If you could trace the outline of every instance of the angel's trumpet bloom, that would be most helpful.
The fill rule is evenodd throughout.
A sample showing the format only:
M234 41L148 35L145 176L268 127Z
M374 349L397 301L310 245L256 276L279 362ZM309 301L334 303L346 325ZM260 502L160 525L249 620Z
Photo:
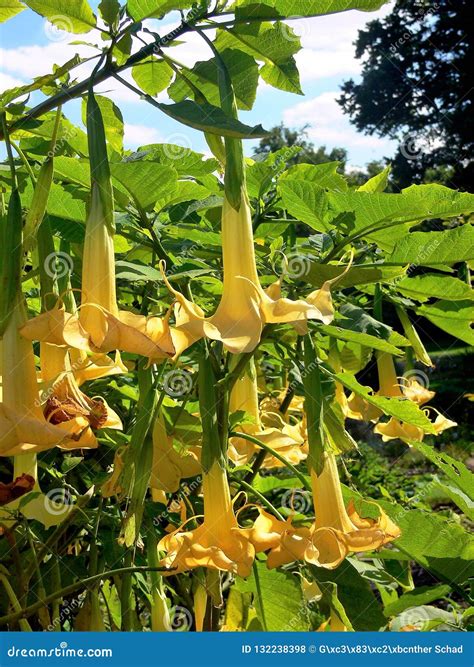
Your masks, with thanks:
M32 345L18 334L18 329L25 320L25 310L21 297L17 296L12 313L5 331L1 347L2 355L2 401L0 405L0 456L14 456L14 469L13 480L3 501L0 516L0 521L4 526L14 522L13 514L19 510L28 518L37 519L47 527L57 524L66 516L72 506L54 502L42 494L37 479L36 453L58 446L63 446L67 434L61 428L46 421L41 406Z
M346 509L343 500L336 459L332 453L326 452L323 456L323 466L321 474L317 474L313 468L311 472L311 481L316 518L311 528L310 543L303 556L307 562L331 569L337 567L350 552L358 552L376 549L398 537L400 533L399 529L378 506L379 514L377 519L362 518L357 512L352 500Z
M343 622L333 608L331 608L330 619L321 624L317 631L320 632L326 631L337 632L347 632L348 630L347 626Z
M176 352L167 318L153 317L149 318L119 309L116 298L114 243L114 212L113 193L105 139L103 119L95 97L90 91L87 105L87 120L91 173L91 201L86 227L82 266L82 284L80 315L67 313L61 305L40 315L25 326L21 332L27 338L80 349L88 353L106 353L117 349L157 360L173 357Z
M175 574L199 567L232 572L243 577L249 576L254 558L255 550L248 538L246 530L239 527L233 508L226 472L216 460L209 470L203 474L204 517L203 523L197 529L186 531L180 529L164 537L158 545L158 550L166 551L166 556L161 560L161 565L169 569L169 574Z
M122 424L120 418L107 404L102 398L89 399L79 388L72 370L68 350L46 343L42 343L40 347L40 358L44 400L43 411L48 422L59 426L67 433L68 439L63 443L62 448L94 448L99 445L93 431L103 428L122 429Z
M378 395L394 398L409 400L409 398L403 390L403 384L400 386L396 373L393 357L387 353L377 353L377 361L379 377L379 388ZM392 417L386 422L378 422L373 431L382 436L383 441L388 441L394 439L399 439L409 444L411 440L420 442L423 440L425 433L423 429ZM456 425L456 423L444 417L438 413L438 416L433 424L435 435L446 429ZM420 404L428 400L427 395L427 390L423 387L423 391L416 387L410 391L414 392L417 398L416 402ZM428 392L429 395L434 392Z
M173 448L173 439L167 434L166 427L163 416L160 412L157 416L154 423L152 436L153 442L153 455L150 486L154 496L156 491L164 491L172 494L178 490L182 478L194 477L201 472L201 467L196 449L190 450L185 453L181 454Z
M287 423L281 414L271 410L263 410L259 407L257 383L254 363L250 362L249 367L235 383L230 393L229 406L230 413L242 411L252 418L252 422L243 424L239 427L243 433L253 436L283 456L291 463L296 464L302 461L306 456L301 426L297 426ZM232 437L229 441L229 458L239 465L246 464L259 449L256 445L243 438ZM264 458L263 466L269 468L283 466L282 462L270 454Z
M419 405L423 405L432 399L436 394L436 392L430 390L417 380L416 377L411 377L409 376L401 378L401 387L403 394L406 398Z
M61 444L66 434L59 428L47 422L41 408L32 344L19 336L18 329L24 322L24 307L19 299L15 306L3 337L2 400L0 404L0 456L7 456L39 452Z
M291 517L284 520L278 519L263 509L259 507L259 515L251 528L247 529L249 538L257 553L268 551L267 568L275 568L294 561L303 560L306 550L310 544L310 529L305 527L297 527L293 525Z
M177 302L175 308L176 327L191 339L197 340L203 336L223 342L225 348L233 353L251 352L259 342L264 325L268 323L292 323L300 333L304 333L308 319L319 320L327 324L333 320L334 312L330 291L331 285L336 279L326 281L320 289L314 291L303 299L295 301L281 297L281 280L277 281L266 290L261 287L256 266L251 213L245 186L241 192L240 207L235 209L225 195L222 214L223 291L217 311L207 319L201 308L187 299L166 281Z

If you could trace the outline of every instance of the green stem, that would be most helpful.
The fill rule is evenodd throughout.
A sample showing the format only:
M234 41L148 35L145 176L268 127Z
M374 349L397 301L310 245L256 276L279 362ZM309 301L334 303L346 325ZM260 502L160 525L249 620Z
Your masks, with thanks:
M157 568L146 566L130 566L106 571L74 583L49 595L43 601L38 601L23 609L7 615L0 617L0 628L8 623L15 622L22 618L26 618L34 614L41 607L45 604L50 604L53 600L70 595L81 589L85 590L92 584L94 584L103 577L105 579L117 576L122 576L129 573L157 571L170 571L166 568Z

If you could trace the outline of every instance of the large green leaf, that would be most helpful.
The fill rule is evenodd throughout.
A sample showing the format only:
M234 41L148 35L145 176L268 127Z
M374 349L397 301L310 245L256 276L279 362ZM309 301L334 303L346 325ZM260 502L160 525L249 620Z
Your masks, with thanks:
M245 110L251 110L255 101L259 76L258 65L252 56L240 50L232 49L225 49L220 55L226 66L231 79L238 108ZM178 103L187 97L194 97L193 88L187 84L188 79L204 96L208 102L216 106L220 106L220 97L218 77L219 73L215 58L207 61L198 61L191 70L183 69L184 77L177 76L175 81L170 87L168 92L171 98Z
M57 80L82 62L82 59L76 54L69 60L60 67L54 66L52 73L33 78L31 83L5 90L0 93L0 104L5 105L14 100L37 90L46 89L54 85ZM41 124L38 121L32 120L28 122L22 122L21 128L14 131L13 136L20 134L25 130L29 130L33 127L37 127ZM62 124L64 127L65 118Z
M403 399L389 398L375 395L370 387L361 385L351 373L336 373L335 378L347 388L363 398L369 403L376 406L386 414L394 417L399 420L419 427L428 433L434 433L434 429L430 421L422 409L417 405L411 401Z
M239 578L234 586L242 593L251 593L253 597L253 602L261 628L267 631L305 631L309 630L306 608L299 578L294 575L276 570L268 570L265 563L256 561L251 575L245 580Z
M302 94L297 67L293 55L300 50L300 40L293 32L291 28L280 23L273 25L269 23L260 23L256 22L237 26L231 29L217 31L218 35L215 43L217 48L222 51L229 48L244 51L259 61L264 63L260 71L260 75L269 85L288 92Z
M431 273L418 276L412 278L406 277L401 280L396 282L396 287L401 293L418 301L424 302L434 297L437 298L457 301L462 300L474 300L474 290L466 283L457 278L440 274Z
M386 621L379 603L368 581L361 577L353 565L346 558L337 569L331 570L310 565L309 568L322 589L323 584L332 583L337 586L337 597L343 608L355 631L378 631L386 625Z
M329 227L322 221L327 210L327 203L326 194L324 188L313 182L293 180L283 180L279 183L278 188L284 206L288 213L298 220L305 223L317 231L328 231Z
M74 33L86 33L96 26L96 19L91 8L86 0L24 0L25 4L42 16L46 18L54 25L61 30Z
M438 451L431 447L423 443L413 441L412 446L419 450L422 454L438 467L446 476L468 496L468 498L474 501L474 476L463 463L453 458L444 452Z
M474 259L474 226L466 224L455 228L439 232L413 232L398 241L391 255L387 259L388 263L424 265L429 266L440 264L447 265L466 260Z
M238 120L226 115L220 108L210 104L198 104L190 100L186 100L173 104L156 103L156 106L167 115L183 124L199 130L213 134L238 138L257 138L265 136L267 133L260 125L252 127L245 125Z
M20 0L0 0L0 23L2 23L13 17L25 9L25 6L18 1Z
M328 230L337 221L337 226L352 235L357 234L377 243L384 250L391 251L398 240L405 238L409 227L429 219L454 217L474 211L474 195L462 193L439 185L432 184L428 185L414 185L396 194L353 191L342 193L328 193L328 213L323 223Z
M319 325L318 329L323 333L336 339L354 342L366 347L386 352L393 355L403 355L403 352L389 342L385 340L369 334L357 332L331 325Z
M119 181L132 196L138 206L144 209L154 206L158 199L175 192L177 185L177 173L173 168L165 165L161 165L151 162L137 162L123 162L111 164L111 172L113 177Z
M417 313L424 316L434 324L451 335L460 339L471 345L474 345L474 331L472 327L474 320L474 306L471 301L457 301L441 300L431 305L424 305L417 308Z
M190 8L193 4L194 0L127 0L127 10L131 17L136 21L141 21L147 18L159 18L170 11Z
M313 183L321 187L337 191L345 191L349 189L345 177L336 170L340 167L341 163L337 161L333 161L317 165L305 164L298 164L291 167L282 174L279 180L279 184L290 182Z
M158 59L154 57L150 57L136 65L132 69L132 77L140 88L146 93L152 96L155 96L167 88L171 81L173 76L173 71L169 64L162 59Z
M387 501L378 501L384 510L397 524L401 530L401 535L395 542L396 547L407 554L418 563L444 581L461 584L474 575L474 539L460 525L441 516L416 509L407 510L399 506L395 506Z
M351 9L366 11L373 11L379 9L388 0L237 0L237 6L236 15L240 17L245 17L252 16L254 19L260 16L267 19L271 17L280 18L288 18L317 16L350 10Z
M136 159L148 161L153 161L171 166L175 169L179 176L194 177L198 178L212 173L216 171L218 167L218 163L216 159L212 158L206 158L204 154L196 152L185 146L163 143L165 144L152 144L141 146L139 152L127 158L126 161L133 161Z
M334 288L344 288L380 282L387 282L405 273L405 269L401 267L389 267L382 264L378 265L353 265L337 283ZM342 271L341 266L311 262L308 273L305 276L305 280L318 289L326 281L341 275Z
M449 595L451 591L451 587L447 584L439 584L434 586L421 586L412 591L405 593L399 598L385 607L384 613L387 617L397 615L409 608L421 605L425 605L433 601Z

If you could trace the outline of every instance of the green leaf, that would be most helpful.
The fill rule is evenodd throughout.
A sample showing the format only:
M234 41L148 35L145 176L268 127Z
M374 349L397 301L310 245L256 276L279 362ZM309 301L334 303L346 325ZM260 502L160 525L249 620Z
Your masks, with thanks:
M323 222L327 229L335 225L340 229L346 228L348 233L352 234L356 233L379 245L383 249L391 252L396 242L406 237L410 227L425 220L440 218L449 218L472 212L474 208L474 195L467 193L461 193L439 185L430 184L428 185L414 185L397 194L351 191L344 193L328 193L328 214ZM427 236L424 232L425 242Z
M474 476L463 463L453 458L444 452L438 451L431 447L423 443L413 441L412 446L422 453L425 457L433 463L458 487L467 495L469 499L474 501Z
M258 66L253 57L242 51L234 49L225 49L220 55L226 66L232 81L236 101L239 109L248 110L252 108L255 101L259 75ZM198 61L191 70L184 68L182 69L187 79L199 89L208 102L216 106L220 106L220 98L217 63L215 58L205 61ZM194 92L183 77L178 76L169 89L169 96L178 103L187 97L194 97Z
M190 8L195 0L128 0L127 5L127 10L131 17L136 21L141 21L147 18L160 18L169 11Z
M341 162L333 161L317 165L303 164L298 164L291 167L282 174L279 180L279 184L294 181L304 183L313 183L320 187L338 191L345 191L349 188L343 174L338 173L337 168L341 166Z
M120 7L120 3L116 0L101 0L98 8L103 19L108 25L113 25L117 19L119 15Z
M267 631L309 631L306 607L298 577L276 570L268 570L265 563L256 561L251 576L246 579L237 579L235 586L240 593L251 593L253 597L253 604L262 628Z
M24 0L25 4L40 15L46 18L59 29L77 34L86 33L96 26L96 19L91 8L86 0Z
M120 110L111 99L100 95L94 95L99 107L103 118L107 143L112 149L120 154L123 152L123 142L124 128L123 117ZM86 100L84 97L82 108L82 120L86 125Z
M0 0L0 23L5 22L19 13L25 9L25 6L18 1L20 0Z
M341 306L339 313L342 317L336 321L340 327L363 333L367 333L383 339L388 340L392 331L391 327L377 320L363 309L350 303L346 303Z
M1 104L5 105L17 98L37 90L45 89L53 84L65 74L83 61L77 54L60 67L53 66L53 73L33 78L32 83L16 87L3 91L0 96ZM12 135L21 134L25 130L31 130L31 126L38 127L41 123L33 120L22 124L21 129L16 130ZM67 121L63 118L62 125ZM51 115L52 123L54 120Z
M117 179L132 196L137 205L144 209L154 206L158 199L175 192L177 185L177 175L175 170L171 167L150 162L129 162L111 163L111 171L113 178Z
M396 287L398 291L407 296L422 302L429 300L431 298L447 299L455 301L464 300L474 300L474 291L468 284L457 278L440 274L432 273L416 276L412 278L406 277L401 280L396 282Z
M337 597L343 608L355 631L377 631L386 625L386 620L383 614L379 603L368 581L361 577L353 565L346 558L337 569L331 570L310 565L308 567L319 584L334 583L337 587Z
M337 381L341 382L345 387L363 398L369 403L379 408L387 415L392 416L399 420L421 428L428 433L434 433L434 429L430 421L422 409L417 405L411 401L405 399L389 398L374 395L373 390L369 387L361 385L351 373L337 373L334 377Z
M198 104L190 100L186 100L178 103L170 104L156 103L156 106L167 115L183 124L202 131L221 136L225 136L237 138L257 138L265 136L268 133L260 125L252 127L245 125L236 119L226 115L221 109L210 104Z
M430 266L439 264L446 265L474 259L474 226L467 224L455 228L439 232L413 232L398 241L391 255L387 259L387 263L410 264Z
M162 144L151 144L140 147L139 152L127 158L126 161L140 160L157 162L166 165L171 166L175 169L179 176L193 177L198 178L212 173L218 169L218 162L213 158L207 158L204 154L196 152L185 146L164 143Z
M238 0L237 5L236 15L240 17L252 16L254 18L261 16L264 18L288 18L317 16L350 10L351 9L366 11L373 11L378 9L388 0Z
M118 279L130 281L162 281L162 277L160 271L144 264L133 263L126 261L118 260L116 263L116 276Z
M397 524L401 530L401 535L395 542L396 547L407 554L414 560L443 581L461 584L474 575L474 540L460 525L435 514L416 509L408 510L383 500L377 501L384 510Z
M329 230L328 226L324 224L323 219L327 209L327 202L325 190L320 186L314 183L296 180L284 180L278 184L278 189L285 208L289 214L308 225L312 228L320 232Z
M474 319L474 306L471 301L455 301L441 300L431 305L424 305L417 308L416 312L425 317L434 324L447 333L464 341L471 345L474 345L474 332L472 326Z
M449 595L451 592L451 587L446 584L439 584L435 586L422 586L413 591L409 591L393 602L387 605L384 610L384 614L388 617L397 615L409 608L427 604L434 601Z
M375 193L382 192L386 189L391 169L390 164L378 174L372 177L357 189L357 191L362 192Z
M146 93L154 97L159 93L167 88L171 81L173 76L173 69L163 59L159 59L154 57L150 57L136 65L132 68L132 77L140 88Z
M395 355L403 356L403 352L387 341L366 333L357 332L331 325L319 325L318 330L327 335L338 339L357 343L363 346L382 351Z
M297 67L293 55L300 50L301 45L299 39L293 32L291 28L280 23L273 25L269 23L251 23L237 26L231 29L219 30L215 44L221 52L228 48L234 48L245 52L264 63L260 71L260 75L269 85L288 92L302 94Z
M379 282L388 282L404 273L406 269L398 267L388 267L382 265L353 265L333 288L338 289ZM336 277L342 273L342 267L328 264L322 264L311 262L308 273L305 276L305 280L318 289L324 282Z

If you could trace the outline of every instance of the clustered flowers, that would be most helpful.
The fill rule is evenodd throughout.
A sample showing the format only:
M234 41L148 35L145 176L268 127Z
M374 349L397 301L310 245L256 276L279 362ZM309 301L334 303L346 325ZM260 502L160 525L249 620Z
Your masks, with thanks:
M101 154L91 140L91 198L83 252L81 302L77 310L69 312L62 301L28 321L23 298L19 289L2 339L2 394L0 406L0 455L15 457L14 475L9 497L1 509L0 519L5 523L27 493L33 493L30 503L22 503L21 512L50 525L52 520L39 506L36 454L53 447L65 449L98 447L97 430L105 428L122 429L120 418L101 397L88 396L80 387L89 380L128 371L119 354L125 352L145 357L151 365L175 358L195 343L208 345L217 340L231 357L230 372L234 372L238 355L254 353L266 324L288 324L300 335L311 335L307 324L312 320L329 325L335 314L331 293L332 281L294 301L283 296L281 279L263 290L257 271L250 207L244 180L230 191L227 174L222 212L223 291L216 311L210 315L172 286L162 271L173 302L165 316L144 316L118 308L115 280L113 195L104 141ZM283 411L271 396L260 401L256 366L252 359L232 385L228 398L228 414L241 416L228 441L220 432L220 451L204 425L199 443L179 449L171 428L167 428L162 407L156 415L152 432L153 446L150 481L153 500L166 503L185 478L201 477L203 517L189 517L180 527L173 526L156 546L165 574L179 574L199 567L248 577L257 554L265 554L269 569L299 561L334 569L351 553L374 551L398 538L400 530L379 506L352 499L345 503L337 466L338 443L324 436L321 451L312 451L309 422L300 396ZM257 518L240 526L240 517L251 513L248 505L238 508L227 470L230 461L235 468L252 465L262 448L267 451L260 465L267 468L299 464L307 458L315 518L278 517L267 507L257 506ZM382 411L354 393L347 397L341 384L336 384L336 399L345 417L377 422L374 429L386 441L396 437L409 443L424 438L423 429L393 418L382 422ZM434 395L413 382L403 387L397 380L393 358L385 352L376 354L380 381L378 395L422 405ZM104 133L101 116L92 93L88 101L88 135ZM120 475L124 465L122 450L115 457L116 468L103 490L105 496L120 493ZM227 140L228 162L238 159L238 140ZM432 422L436 433L454 424L440 415ZM40 341L40 373L36 371L32 341ZM200 395L215 389L212 382L199 386ZM67 509L55 513L54 520L61 521Z

